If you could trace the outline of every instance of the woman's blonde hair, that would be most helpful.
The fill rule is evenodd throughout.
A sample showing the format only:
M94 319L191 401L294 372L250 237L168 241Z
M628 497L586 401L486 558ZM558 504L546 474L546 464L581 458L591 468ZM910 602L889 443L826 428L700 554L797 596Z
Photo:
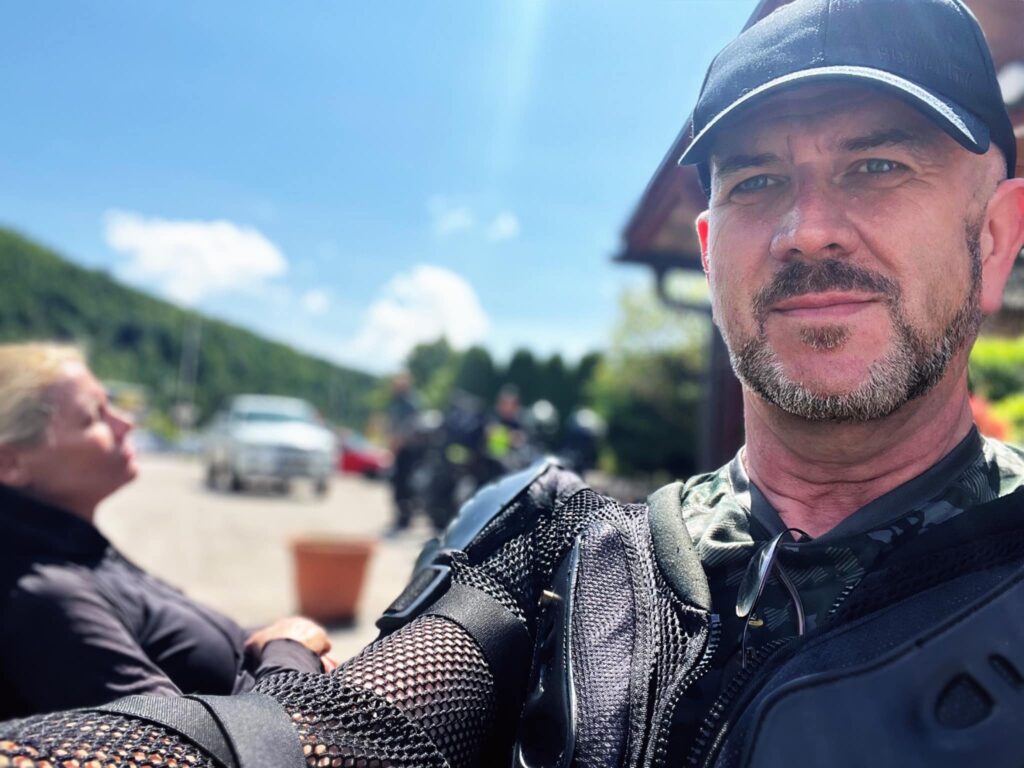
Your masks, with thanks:
M51 418L51 408L47 398L47 389L59 380L63 367L69 363L85 363L84 353L73 345L43 342L26 343L0 344L0 445L31 445L42 439Z

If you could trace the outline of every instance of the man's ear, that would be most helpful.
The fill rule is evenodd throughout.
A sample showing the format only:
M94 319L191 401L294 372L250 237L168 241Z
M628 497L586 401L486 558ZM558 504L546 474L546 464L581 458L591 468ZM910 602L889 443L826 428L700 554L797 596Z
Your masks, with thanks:
M29 478L20 453L16 448L8 445L0 445L0 484L16 488L26 485Z
M702 266L706 276L709 276L709 212L706 210L698 215L695 224L700 245Z
M1003 292L1015 261L1024 246L1024 178L1015 178L1002 181L988 203L980 240L982 268L981 307L984 314L993 314L1001 308L1003 301Z

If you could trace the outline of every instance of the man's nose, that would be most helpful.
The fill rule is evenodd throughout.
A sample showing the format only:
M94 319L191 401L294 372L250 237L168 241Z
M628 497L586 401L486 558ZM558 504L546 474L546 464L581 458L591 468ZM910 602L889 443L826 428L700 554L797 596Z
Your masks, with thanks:
M804 179L795 183L788 207L781 215L770 247L771 255L779 260L845 257L856 248L857 234L847 215L848 200L826 179Z

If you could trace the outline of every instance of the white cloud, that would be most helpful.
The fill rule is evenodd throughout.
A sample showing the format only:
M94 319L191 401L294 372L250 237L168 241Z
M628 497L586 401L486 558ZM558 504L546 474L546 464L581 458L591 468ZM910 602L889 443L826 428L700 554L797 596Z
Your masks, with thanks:
M488 229L488 236L491 240L500 241L517 237L520 232L520 223L518 217L513 213L509 211L503 211L496 216L491 223Z
M428 207L432 220L432 229L435 235L443 237L471 229L475 226L475 218L471 210L463 205L456 205L442 197L432 197L428 203Z
M325 291L317 289L312 289L303 294L300 301L303 308L308 314L315 315L321 315L326 313L330 306L331 300L329 296Z
M456 204L446 197L434 196L428 200L428 207L431 217L432 230L435 236L444 238L462 232L466 232L477 228L477 219L471 208L463 204ZM482 231L490 241L500 241L515 238L520 234L521 228L519 218L511 211L505 210L499 212Z
M129 256L129 261L118 271L126 280L156 287L171 299L186 305L193 305L207 295L260 288L266 280L287 273L288 263L276 245L254 228L240 226L228 221L168 220L125 211L111 210L104 215L106 241L111 248Z
M472 286L462 276L443 268L430 265L417 265L410 270L396 275L385 285L365 315L363 325L344 356L367 368L381 370L396 366L417 343L431 341L444 335L455 348L464 348L483 339L489 328L489 321Z

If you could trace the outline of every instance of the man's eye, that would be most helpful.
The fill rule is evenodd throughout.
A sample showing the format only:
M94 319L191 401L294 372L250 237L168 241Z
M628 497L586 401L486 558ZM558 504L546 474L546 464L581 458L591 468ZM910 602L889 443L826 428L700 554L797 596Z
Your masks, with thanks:
M737 184L733 189L733 193L748 193L760 191L770 187L776 186L781 182L778 178L770 175L762 174L747 179Z
M906 166L895 161L885 159L873 158L858 162L853 169L854 173L875 174L886 174L901 170L905 170Z

